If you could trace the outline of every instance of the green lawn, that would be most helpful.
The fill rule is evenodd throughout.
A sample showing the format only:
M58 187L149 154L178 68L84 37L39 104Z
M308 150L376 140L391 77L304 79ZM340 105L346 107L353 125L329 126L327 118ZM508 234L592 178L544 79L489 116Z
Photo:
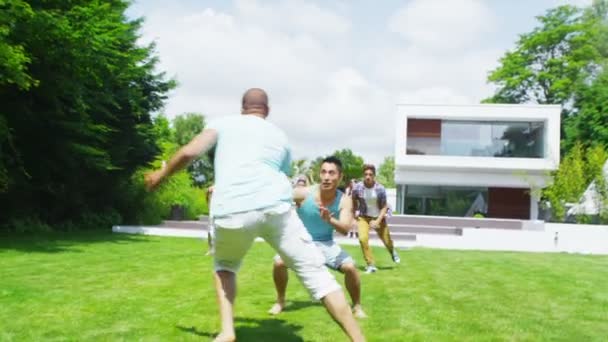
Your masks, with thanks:
M149 237L94 232L49 235L37 238L0 236L0 341L98 340L155 341L209 340L219 329L211 273L212 258L203 256L207 245L196 239ZM605 341L608 334L608 257L550 254L471 252L418 249L401 252L402 264L394 268L386 252L376 248L375 253L381 270L373 275L362 274L363 306L370 317L360 322L369 341L501 340L518 341L558 340L569 341ZM320 305L312 303L292 273L287 293L292 304L288 311L275 318L265 314L275 299L271 278L272 249L258 242L249 253L239 277L239 295L237 299L237 338L241 341L341 341L345 338ZM360 264L362 260L359 248L346 247Z

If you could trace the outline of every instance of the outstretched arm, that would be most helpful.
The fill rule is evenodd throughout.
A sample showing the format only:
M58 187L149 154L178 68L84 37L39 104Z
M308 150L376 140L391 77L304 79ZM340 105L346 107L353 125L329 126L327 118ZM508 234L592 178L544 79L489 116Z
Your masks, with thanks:
M166 167L156 171L149 173L145 175L145 185L148 190L154 190L164 179L169 177L176 172L184 168L199 156L212 148L217 141L217 131L210 129L205 129L204 131L192 139L189 143L178 150L170 160Z

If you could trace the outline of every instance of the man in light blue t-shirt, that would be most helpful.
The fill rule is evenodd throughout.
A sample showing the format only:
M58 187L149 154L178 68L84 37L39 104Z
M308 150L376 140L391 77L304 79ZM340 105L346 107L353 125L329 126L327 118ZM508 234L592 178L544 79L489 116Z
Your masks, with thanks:
M267 93L254 87L245 93L242 100L242 115L223 118L210 122L207 128L173 156L165 168L146 175L146 186L150 189L156 188L161 181L186 166L200 155L215 146L215 182L211 209L215 226L214 257L216 290L218 295L222 325L222 330L215 341L235 341L233 305L236 294L236 276L243 258L257 236L261 237L277 251L286 264L296 272L298 277L314 298L322 301L331 315L353 341L363 341L364 338L339 285L323 263L323 255L314 245L311 238L302 222L291 208L293 193L290 182L287 176L290 172L291 160L287 137L281 129L265 120L269 112Z

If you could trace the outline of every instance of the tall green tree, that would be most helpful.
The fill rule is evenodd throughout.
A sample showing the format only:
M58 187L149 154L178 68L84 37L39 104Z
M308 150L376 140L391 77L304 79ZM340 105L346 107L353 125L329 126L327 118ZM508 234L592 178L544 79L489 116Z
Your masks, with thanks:
M5 185L0 196L0 222L21 216L35 216L52 223L70 219L82 212L118 209L125 215L130 214L122 209L125 185L136 168L151 161L158 152L150 114L162 108L163 102L174 83L156 70L157 60L153 52L153 45L140 46L137 42L142 21L128 19L125 12L130 2L124 0L28 1L0 1L0 118L0 173Z
M377 180L387 188L395 188L394 171L395 173L395 162L393 156L387 156L379 167L378 172Z
M546 14L536 17L540 25L528 33L520 35L514 50L507 52L500 60L500 66L489 74L488 80L497 86L496 93L486 102L507 103L519 103L534 102L542 104L561 104L565 105L574 100L576 89L587 82L596 75L606 57L605 45L600 42L606 17L605 9L606 0L596 0L591 8L583 9L567 5L548 10Z
M15 42L11 37L18 22L24 20L31 18L33 14L31 7L25 2L20 0L8 1L0 0L0 87L12 86L18 89L25 90L29 89L35 83L27 71L27 66L31 60L25 52L24 46L18 42ZM7 192L10 180L8 167L18 161L17 151L14 145L10 128L7 119L7 113L0 109L0 156L6 156L0 159L0 193Z
M608 146L608 69L605 69L593 82L590 86L582 88L579 92L576 101L577 105L580 107L576 115L571 118L566 129L566 136L569 138L566 140L567 148L576 141L584 142L586 146L597 144Z
M28 64L32 61L28 56L22 43L12 39L19 22L31 19L33 12L29 4L21 0L0 0L0 86L12 84L21 89L29 89L35 82L27 71Z
M562 147L565 152L579 141L587 146L586 135L595 130L591 121L576 119L584 107L587 115L593 115L588 112L593 110L594 102L589 95L604 87L605 81L597 82L605 70L608 59L608 0L594 0L591 6L582 8L565 5L548 10L545 14L537 17L539 25L530 32L520 35L514 49L507 52L500 60L500 65L488 75L488 81L497 86L495 94L483 102L498 103L523 103L558 104L562 105L562 137L565 143ZM595 83L594 90L587 89ZM602 121L595 115L595 122Z

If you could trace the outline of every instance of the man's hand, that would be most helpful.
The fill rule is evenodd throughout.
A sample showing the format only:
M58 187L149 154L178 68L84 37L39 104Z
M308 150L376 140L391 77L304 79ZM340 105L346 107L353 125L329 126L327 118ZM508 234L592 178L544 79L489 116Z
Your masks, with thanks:
M145 186L148 191L154 191L162 181L164 177L164 173L163 170L159 170L152 172L148 173L144 176L144 180Z
M320 215L323 220L329 223L332 217L332 213L325 207L324 206L320 206L319 208L320 212Z

